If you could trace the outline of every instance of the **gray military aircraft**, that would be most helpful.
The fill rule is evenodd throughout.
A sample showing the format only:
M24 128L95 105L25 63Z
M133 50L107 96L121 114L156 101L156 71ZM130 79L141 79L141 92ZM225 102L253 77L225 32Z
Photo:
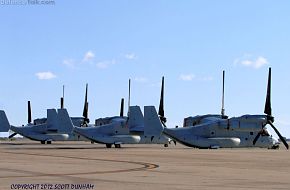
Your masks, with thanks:
M89 104L87 99L88 97L88 84L86 84L85 97L83 112L83 113L82 117L71 117L72 121L73 122L75 126L83 126L90 122L88 116L88 104ZM33 122L34 125L41 124L45 123L47 119L48 118L36 118L38 119L34 119ZM31 123L31 108L29 100L28 103L28 123ZM60 104L60 108L63 109L64 109L64 85L63 87L63 96L61 97Z
M52 111L47 111L47 118L41 118L35 119L32 124L31 109L31 105L29 100L28 102L28 124L24 126L10 126L8 120L4 111L2 110L0 114L0 126L5 126L0 128L4 128L6 129L9 124L10 130L15 132L8 137L11 138L18 134L32 140L41 141L42 144L46 144L44 143L47 142L47 144L51 144L51 141L74 140L86 140L86 139L77 134L73 133L72 128L62 128L66 126L62 126L58 129L59 125L52 125L49 121L48 115L50 116L50 120L55 120L57 114ZM73 125L78 126L82 126L80 127L86 126L89 121L88 116L88 103L87 99L88 87L88 83L86 86L85 100L83 112L83 117L73 117L71 118ZM61 100L61 109L64 109L64 94ZM63 136L64 132L68 135Z
M183 128L166 128L165 124L163 123L164 128L163 133L184 145L197 148L232 148L249 147L274 148L279 148L279 142L269 132L266 127L268 124L272 127L279 137L281 141L288 150L289 146L278 130L273 124L275 118L272 116L271 99L271 68L269 68L266 102L264 111L265 115L245 115L238 117L227 118L224 114L224 108L222 104L222 115L205 115L185 118L185 123ZM224 90L224 84L223 86L223 92Z
M19 134L32 140L39 141L43 144L48 143L46 144L51 144L52 141L68 141L81 140L85 140L85 139L76 134L72 133L73 129L69 122L73 123L72 122L71 118L68 119L68 114L66 109L58 109L57 113L55 109L47 109L47 119L45 123L41 124L31 124L21 127L16 127L9 124L8 120L4 111L0 111L0 123L4 126L10 126L11 131L15 131Z
M111 148L113 144L116 148L120 148L122 144L163 144L166 148L171 141L172 140L165 136L149 122L148 111L144 110L144 118L139 106L130 106L128 112L128 117L124 117L120 114L123 117L109 117L104 124L104 122L100 125L89 126L85 128L78 127L74 127L74 132L79 134L94 142L105 144L107 148ZM163 99L164 77L162 80L162 86L159 111L164 122L166 121L164 114L163 103ZM129 98L130 96L130 80L129 82ZM121 104L123 105L123 99ZM122 110L122 105L120 109ZM123 111L120 112L123 113Z
M144 118L139 106L130 106L130 112L129 119L121 118L117 118L111 121L111 123L100 126L91 126L84 128L78 127L74 127L74 132L75 132L94 142L98 143L105 144L107 148L111 148L113 144L116 148L120 148L122 144L164 144L167 148L170 139L162 135L162 130L155 127L155 123L151 120L151 116L145 106L144 111ZM157 121L160 122L158 117L156 112Z

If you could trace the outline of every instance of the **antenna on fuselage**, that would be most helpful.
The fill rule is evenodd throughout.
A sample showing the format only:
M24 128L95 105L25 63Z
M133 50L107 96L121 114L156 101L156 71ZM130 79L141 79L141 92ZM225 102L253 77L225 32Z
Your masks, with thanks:
M224 96L225 82L225 70L223 70L223 74L222 89L222 105L221 112L222 118L225 118L225 114L224 101Z

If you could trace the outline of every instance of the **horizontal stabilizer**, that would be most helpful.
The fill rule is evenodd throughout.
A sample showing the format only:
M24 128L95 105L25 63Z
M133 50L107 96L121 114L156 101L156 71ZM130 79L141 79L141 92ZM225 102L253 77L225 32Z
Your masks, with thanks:
M0 110L0 132L8 132L10 128L10 125L6 115L4 111L2 110Z

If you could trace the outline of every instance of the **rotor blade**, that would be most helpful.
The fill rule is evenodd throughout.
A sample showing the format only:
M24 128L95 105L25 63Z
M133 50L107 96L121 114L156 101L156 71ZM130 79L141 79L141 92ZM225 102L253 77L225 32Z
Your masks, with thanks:
M225 78L225 70L223 70L223 77L222 92L222 102L221 115L224 116L225 115L224 102L224 90L225 84L224 86Z
M279 138L283 143L287 149L289 149L289 145L288 144L284 138L280 133L276 127L275 127L271 121L268 121L268 122L274 130L279 137Z
M129 83L128 96L128 111L127 116L129 116L130 108L130 103L131 89L131 79L129 79Z
M159 108L158 115L162 117L164 117L164 77L162 77L161 91L160 100Z
M63 87L63 96L61 98L61 109L65 108L64 107L64 84Z
M16 133L11 134L8 138L10 139L14 137L14 136L18 134Z
M124 115L124 98L122 98L121 101L120 116L121 117L125 116Z
M162 124L164 128L168 128L167 127L164 121L160 118L161 124ZM165 117L165 119L166 119L166 118Z
M271 102L271 66L269 69L268 78L267 91L266 100L265 104L264 113L270 116L272 115Z
M166 119L164 115L164 75L162 78L161 90L160 101L158 115L160 116L161 122L162 120L165 124L166 120Z
M253 141L253 145L255 145L261 134L261 132L258 132L257 136L255 137Z
M88 84L86 84L86 86L85 99L83 113L83 117L87 118L88 116L88 107L87 98L88 88Z
M32 121L31 107L30 101L28 101L28 123L31 123Z
M88 107L89 103L87 102L86 101L85 108L87 111L85 114L84 116L83 114L84 119L83 120L83 125L87 125L90 121L88 117Z
M88 119L88 110L89 102L86 102L86 113L85 118Z
M61 109L65 108L64 107L64 99L65 98L61 97Z

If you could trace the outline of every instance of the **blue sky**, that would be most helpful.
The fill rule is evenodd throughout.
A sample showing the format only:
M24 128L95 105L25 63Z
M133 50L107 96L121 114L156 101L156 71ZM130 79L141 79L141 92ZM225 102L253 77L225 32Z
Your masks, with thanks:
M32 5L31 1L19 0L23 5L11 5L11 1L5 0L0 3L1 28L0 33L0 80L0 109L5 109L11 124L18 125L25 124L27 119L27 99L32 101L33 118L46 117L46 109L59 107L59 99L62 94L62 85L65 85L65 105L72 116L81 116L83 107L85 84L89 83L89 115L91 119L119 114L120 98L128 96L128 78L132 79L131 105L159 105L161 76L165 76L165 111L169 126L182 125L183 117L212 113L220 113L221 99L222 70L226 70L225 106L227 116L239 116L245 114L262 114L265 100L268 67L272 67L272 106L276 125L284 136L290 136L290 82L290 53L290 18L290 1L281 1L277 2L261 0L251 1L231 1L227 0L211 1L138 0L68 1L52 0L52 5Z

